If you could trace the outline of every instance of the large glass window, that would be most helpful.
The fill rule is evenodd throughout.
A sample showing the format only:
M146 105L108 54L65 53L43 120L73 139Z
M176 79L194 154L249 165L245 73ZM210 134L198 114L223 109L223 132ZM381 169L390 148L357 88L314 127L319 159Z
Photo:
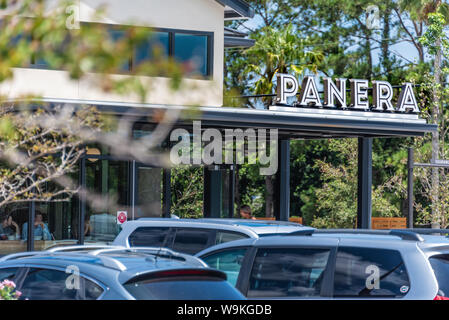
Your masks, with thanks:
M17 252L22 252L27 250L27 243L22 240L22 234L27 225L29 214L29 203L21 203L20 202L6 205L0 215L0 255L4 255Z
M175 35L174 56L177 61L186 65L188 73L192 75L201 75L203 76L208 75L208 36L204 35L196 35L192 34L176 33Z
M221 251L203 258L201 259L207 264L211 267L219 270L225 272L227 276L227 280L234 286L236 285L239 274L242 264L245 255L247 250L246 248L240 248L236 249L233 249Z
M162 212L161 207L161 193L162 173L162 169L142 166L138 166L137 169L137 201L135 209L135 219L143 217L161 217Z
M19 289L22 293L21 299L38 300L95 300L103 293L103 289L99 286L91 281L86 279L83 277L79 277L79 283L71 283L68 278L73 274L57 270L36 268L30 268L22 285Z
M202 77L209 76L213 73L212 68L213 37L212 33L206 32L191 31L181 32L162 29L155 29L147 40L143 41L133 48L133 52L121 62L117 72L122 73L127 73L137 68L141 63L168 57L172 57L176 61L184 66L186 75L196 77ZM115 42L121 41L128 34L124 26L107 26L111 40ZM49 68L50 66L43 55L42 50L38 49L32 56L30 63L38 68ZM165 70L161 70L156 76L163 76ZM64 50L64 44L62 44L62 48L56 50ZM85 23L84 27L90 25ZM154 76L152 73L148 75Z
M258 250L253 266L250 277L250 283L247 297L316 297L320 296L321 287L323 282L324 272L327 266L330 250L326 249L290 248L267 248Z
M120 231L120 226L117 222L117 211L126 211L130 214L129 203L129 162L125 161L115 161L99 159L91 159L86 162L86 188L91 191L102 197L102 201L98 204L94 206L87 204L85 221L88 228L85 239L87 241L112 241Z
M126 34L124 30L117 29L111 28L109 31L111 40L115 42L118 42L122 40L122 39L126 37ZM131 57L127 58L125 58L121 64L118 70L120 72L126 72L130 71L131 61Z
M143 42L136 48L135 53L135 57L133 63L134 65L138 65L143 62L156 58L161 58L168 57L169 53L169 48L170 44L169 37L170 39L169 32L154 31L151 35L149 40Z
M409 290L409 281L405 267L402 259L400 253L394 250L367 248L342 248L338 250L334 280L334 296L339 297L367 297L371 296L378 297L400 297L405 295Z

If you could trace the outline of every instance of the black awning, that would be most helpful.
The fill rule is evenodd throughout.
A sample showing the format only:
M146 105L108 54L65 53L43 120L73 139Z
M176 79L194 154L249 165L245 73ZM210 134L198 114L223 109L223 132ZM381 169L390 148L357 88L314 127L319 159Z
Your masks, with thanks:
M152 106L102 105L97 105L98 110L108 113L119 115L125 114L136 118L136 121L149 121L147 117L157 110L167 110L171 108L179 110L193 110L197 112L184 112L178 121L177 126L190 127L193 121L200 121L203 128L213 127L218 129L233 128L255 128L278 129L280 135L287 135L294 139L302 138L306 139L327 138L356 137L399 137L422 136L426 133L436 131L438 125L428 124L422 119L413 121L407 119L401 120L391 119L387 117L375 116L371 119L361 113L361 117L353 116L337 116L317 114L304 114L279 111L222 107L194 107L166 106Z

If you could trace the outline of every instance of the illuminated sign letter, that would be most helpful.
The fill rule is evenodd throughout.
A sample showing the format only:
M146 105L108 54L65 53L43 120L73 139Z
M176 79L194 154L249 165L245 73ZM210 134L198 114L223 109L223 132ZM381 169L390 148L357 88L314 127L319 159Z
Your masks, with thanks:
M373 100L374 106L373 110L382 111L384 110L389 111L394 111L394 108L391 102L393 95L393 89L390 83L383 81L373 81Z
M302 86L299 99L299 104L302 105L313 105L318 107L322 106L319 96L318 91L315 84L314 78L309 76L305 76L302 82Z
M276 101L279 103L283 104L287 104L287 98L290 97L295 96L298 90L298 82L296 78L294 76L286 74L278 74L277 77L277 96Z
M368 90L368 80L354 79L350 79L351 97L351 104L352 108L357 109L368 110L369 108L368 93L367 88Z
M323 78L324 86L324 104L328 107L336 107L335 102L337 102L340 107L345 108L347 107L346 102L346 79L340 78L336 80L337 84L336 86L330 78Z
M402 87L402 88L398 101L397 107L397 111L402 112L407 112L405 111L410 110L413 112L419 113L420 110L419 110L415 97L412 87L412 83L405 83Z

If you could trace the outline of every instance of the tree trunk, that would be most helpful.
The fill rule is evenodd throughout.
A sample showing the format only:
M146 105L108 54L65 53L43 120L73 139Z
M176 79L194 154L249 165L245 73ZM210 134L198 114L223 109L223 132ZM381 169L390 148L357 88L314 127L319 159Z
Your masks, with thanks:
M390 71L391 71L391 62L389 58L389 52L390 30L390 24L391 8L387 7L384 14L384 23L382 39L381 46L381 53L382 51L381 61L384 73L388 76Z
M439 124L441 115L440 110L440 103L439 92L441 84L441 50L440 48L441 44L441 40L438 38L435 43L437 48L439 48L435 56L434 65L434 77L435 87L433 91L433 99L434 104L432 110L432 122L435 124ZM432 168L431 194L432 204L432 228L439 228L441 220L440 218L439 197L439 187L440 183L439 178L439 168ZM439 131L438 131L432 133L432 162L439 158Z
M371 45L370 41L371 31L366 27L364 27L363 30L364 30L365 38L365 50L367 61L368 67L366 71L366 79L370 80L372 79L372 75L373 65L371 51ZM366 18L368 17L368 13L366 13Z

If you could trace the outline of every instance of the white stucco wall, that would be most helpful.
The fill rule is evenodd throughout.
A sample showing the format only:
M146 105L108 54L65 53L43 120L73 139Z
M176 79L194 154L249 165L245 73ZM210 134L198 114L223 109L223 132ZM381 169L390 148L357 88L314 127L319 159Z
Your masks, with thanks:
M213 80L201 80L185 79L181 90L174 93L168 89L168 79L160 78L142 77L152 88L149 92L146 103L153 104L167 104L213 106L222 106L223 72L224 30L224 8L214 0L79 0L80 22L100 22L112 24L120 24L210 32L214 32ZM0 93L12 98L25 94L35 94L48 99L74 99L95 101L118 102L140 102L136 96L118 96L103 92L95 86L95 75L93 74L80 81L70 80L65 71L21 68L16 68L14 72L14 80L0 85ZM95 10L106 4L104 19L93 19ZM116 77L127 77L121 74Z

